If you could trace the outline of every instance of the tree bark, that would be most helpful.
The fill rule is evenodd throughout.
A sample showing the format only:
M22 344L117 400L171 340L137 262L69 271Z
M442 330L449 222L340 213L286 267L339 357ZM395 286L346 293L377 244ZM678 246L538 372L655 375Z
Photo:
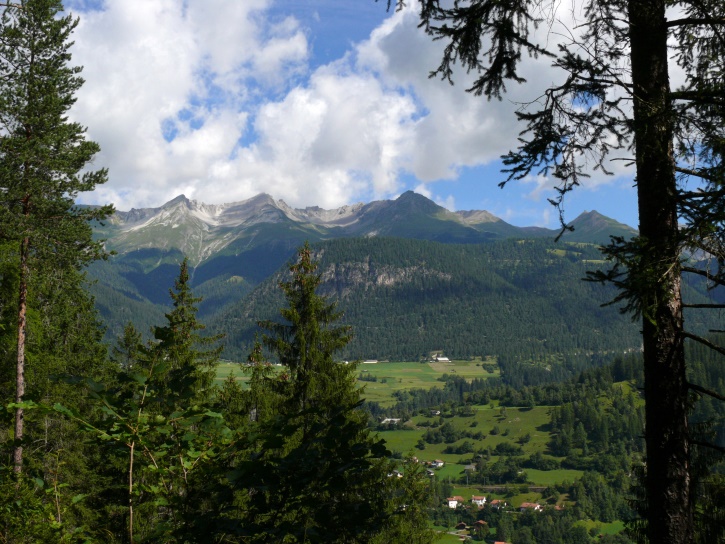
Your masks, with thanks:
M679 239L676 202L677 192L673 151L673 125L670 106L665 2L661 0L628 0L630 27L632 79L634 86L634 132L635 136L640 235L645 244L636 274L643 294L643 333L646 415L646 444L647 534L651 544L690 544L694 542L690 492L688 412L687 407L688 390L682 332L683 328Z
M20 245L20 267L19 290L18 317L17 348L16 373L16 388L15 403L22 403L25 391L25 379L24 375L25 365L25 350L27 322L27 286L29 271L28 263L29 245L29 238L24 237ZM23 455L22 441L24 430L24 409L17 406L15 413L15 423L14 436L15 442L13 450L13 466L14 473L18 474L22 473Z

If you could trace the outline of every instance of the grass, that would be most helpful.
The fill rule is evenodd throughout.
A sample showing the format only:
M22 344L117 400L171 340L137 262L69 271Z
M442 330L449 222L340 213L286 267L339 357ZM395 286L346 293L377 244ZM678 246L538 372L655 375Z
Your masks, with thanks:
M536 452L545 453L550 436L548 430L550 419L550 407L520 408L501 408L496 401L486 406L475 406L473 416L441 417L437 416L419 415L412 418L406 430L381 431L378 435L386 440L388 448L405 456L411 454L423 461L443 460L446 465L436 471L438 478L456 481L465 474L464 465L472 462L475 453L461 454L443 453L447 447L459 445L466 440L473 443L476 450L489 449L493 451L497 444L504 442L520 445L526 457ZM438 379L445 374L454 374L467 379L497 377L498 370L492 373L486 370L495 360L479 360L423 363L415 362L359 364L355 371L357 375L374 376L378 381L357 381L363 389L362 397L388 407L396 403L392 393L401 390L440 387L444 384ZM426 444L423 450L416 449L416 445L430 425L438 425L442 422L453 424L457 430L483 433L483 439L464 438L452 444ZM562 470L545 471L526 469L528 480L536 485L546 486L565 481L572 481L582 476L582 471ZM246 384L249 378L238 363L223 361L218 368L216 383L220 385L231 373L241 384ZM467 492L462 496L470 496L473 492Z
M357 368L357 374L376 378L377 381L357 381L363 389L362 397L366 400L379 403L383 406L392 406L395 402L393 395L394 391L422 388L442 387L443 383L438 379L444 374L455 374L469 380L476 378L499 377L498 369L491 374L481 365L494 363L493 359L482 362L478 361L455 361L447 363L425 363L411 362L359 364Z
M625 526L624 522L620 521L617 521L609 523L603 523L598 521L588 520L583 520L577 523L584 526L588 531L595 527L597 534L615 534L619 533L624 530Z
M507 408L505 411L495 406L475 406L474 416L468 417L459 416L442 418L442 422L450 422L459 431L483 432L483 439L463 438L451 444L426 444L423 450L416 449L416 444L423 436L426 430L421 424L439 424L441 417L415 416L410 423L416 429L412 430L395 430L379 432L380 437L385 439L389 448L404 455L411 453L423 461L443 460L446 464L436 471L439 479L449 478L456 481L465 474L464 465L472 462L476 453L459 454L445 453L446 447L459 445L465 441L472 442L477 450L489 448L492 452L497 444L505 442L521 446L524 457L536 452L545 453L550 436L547 429L550 418L549 407L519 408ZM567 480L570 482L582 476L582 471L561 469L549 471L526 469L527 480L535 485L546 486ZM498 434L491 434L494 428L498 428ZM492 455L491 460L496 460L498 456Z
M462 538L460 536L446 533L447 532L441 532L436 540L436 544L459 544L462 542ZM439 528L438 530L443 531L443 528Z
M358 380L358 384L363 390L362 396L365 400L378 402L383 406L392 406L395 402L393 395L394 391L421 388L442 387L443 383L438 379L444 374L456 374L470 380L474 378L499 377L499 370L489 373L481 364L494 365L496 360L488 359L483 361L479 360L473 361L455 361L448 363L424 363L412 362L361 364L357 366L356 375L374 376L378 381L370 381ZM246 384L248 377L239 363L224 361L219 364L217 373L216 382L218 386L232 373L241 384Z
M544 471L533 469L526 469L526 472L528 480L536 483L536 484L545 486L557 484L565 481L572 482L577 479L581 478L584 472L580 470L562 469L548 471Z

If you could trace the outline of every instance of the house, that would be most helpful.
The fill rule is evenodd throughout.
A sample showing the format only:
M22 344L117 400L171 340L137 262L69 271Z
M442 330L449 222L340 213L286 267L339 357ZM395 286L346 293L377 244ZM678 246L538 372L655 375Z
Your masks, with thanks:
M450 362L450 359L447 357L442 356L438 356L434 358L436 362L446 362L446 363Z
M541 505L535 503L531 503L525 502L520 505L520 511L523 512L527 510L539 511L543 510L542 509Z
M479 496L473 495L471 498L471 502L479 507L479 508L484 506L486 502L486 500L485 496Z
M382 426L383 425L387 425L398 424L402 421L401 420L400 418L386 418L381 421Z
M440 460L435 460L430 462L430 466L433 468L440 468L444 466L444 461Z
M455 526L456 530L465 530L467 527L466 523L464 522L460 522Z
M454 496L446 499L448 502L448 507L452 509L454 509L463 504L466 501L460 496Z
M498 499L494 499L489 503L492 509L497 510L501 508L503 508L508 505L507 504L506 502Z
M439 410L431 410L430 413L431 416L439 416L441 415L441 411Z

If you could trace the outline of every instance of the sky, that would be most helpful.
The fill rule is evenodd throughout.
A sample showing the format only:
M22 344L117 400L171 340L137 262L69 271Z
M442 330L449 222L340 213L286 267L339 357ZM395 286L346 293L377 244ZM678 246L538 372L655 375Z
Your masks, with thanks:
M88 136L102 147L90 168L109 168L109 181L92 192L79 195L78 202L89 204L113 203L118 210L159 206L180 194L201 202L219 204L244 200L263 192L294 207L319 206L328 210L347 204L394 198L411 189L452 210L486 210L516 226L558 227L558 213L546 200L553 196L553 180L540 176L497 187L506 178L499 157L515 147L521 127L513 113L561 78L546 59L524 59L523 72L528 81L522 85L510 84L502 101L490 100L464 92L473 75L457 71L454 85L427 76L440 62L442 46L419 29L415 0L403 11L387 11L385 1L363 0L65 0L66 9L80 19L73 37L72 62L83 67L84 83L70 117L86 126ZM595 174L567 197L564 205L567 222L592 209L636 228L638 222L632 169L622 160L609 165L616 175ZM553 25L544 39L554 45L559 36Z

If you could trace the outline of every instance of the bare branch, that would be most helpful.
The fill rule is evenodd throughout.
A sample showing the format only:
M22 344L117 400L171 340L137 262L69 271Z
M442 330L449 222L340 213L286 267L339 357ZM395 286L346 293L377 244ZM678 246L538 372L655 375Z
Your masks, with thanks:
M721 286L725 286L725 279L713 275L708 271L695 268L691 267L683 266L681 270L684 272L687 272L702 276L706 278L716 284Z
M725 102L725 94L721 91L708 92L701 90L695 91L681 90L679 91L673 91L669 93L670 99L677 100L696 101L698 106L705 104L710 104L718 106L722 106Z
M703 447L714 449L722 453L725 453L725 448L708 442L699 441L697 440L691 440L690 443L698 446Z
M705 395L712 397L721 401L725 401L725 395L722 395L714 391L706 389L698 385L688 382L688 387L693 390Z
M708 173L701 170L695 170L676 166L674 171L684 174L699 177L706 180L711 181L713 180L712 176ZM694 196L700 193L692 193ZM706 196L706 193L701 193L705 196Z
M688 18L677 19L666 22L666 27L670 28L682 26L705 25L707 24L712 25L725 25L725 18L712 18L708 17L706 18L686 17Z
M689 338L708 347L713 350L721 354L725 355L725 348L716 345L706 339L694 334L685 331L681 331L680 335L686 338Z
M686 304L682 303L683 308L693 308L714 309L721 309L725 308L725 304Z

